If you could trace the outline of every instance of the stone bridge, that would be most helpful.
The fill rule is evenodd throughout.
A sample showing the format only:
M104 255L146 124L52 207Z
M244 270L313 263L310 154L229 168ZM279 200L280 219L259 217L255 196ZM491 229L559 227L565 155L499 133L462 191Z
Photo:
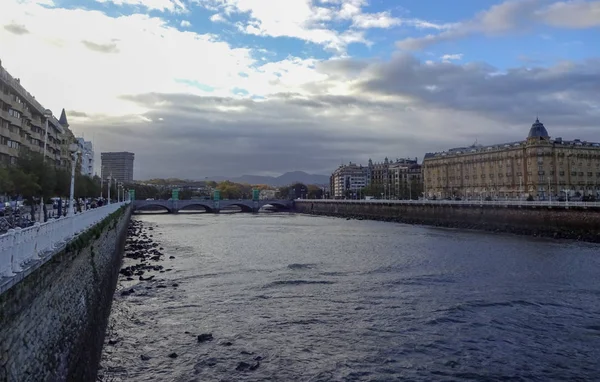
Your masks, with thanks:
M170 213L176 213L180 211L194 208L203 207L208 212L213 213L217 213L224 208L234 206L241 208L242 212L256 212L263 207L269 205L279 210L288 210L292 209L294 205L294 201L290 200L221 200L218 201L212 200L136 200L132 203L133 211L141 210L150 211L162 208Z

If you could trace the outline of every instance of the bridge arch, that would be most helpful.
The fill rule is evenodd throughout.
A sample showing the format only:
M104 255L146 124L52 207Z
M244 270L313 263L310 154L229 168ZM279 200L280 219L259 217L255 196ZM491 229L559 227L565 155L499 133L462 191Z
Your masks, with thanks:
M173 213L171 209L165 205L161 203L147 203L142 205L134 206L133 212L143 212L147 213L156 212L163 212L165 211L169 213Z
M267 202L260 208L271 205L279 210L289 210L290 208L290 206L283 203L277 202Z
M240 208L241 210L241 212L253 212L253 207L243 203L230 203L226 205L229 206L235 206Z
M208 205L205 203L197 202L199 203L190 203L183 206L178 209L179 212L184 211L182 212L187 212L191 210L190 207L203 207L207 213L212 213L214 212L213 208Z

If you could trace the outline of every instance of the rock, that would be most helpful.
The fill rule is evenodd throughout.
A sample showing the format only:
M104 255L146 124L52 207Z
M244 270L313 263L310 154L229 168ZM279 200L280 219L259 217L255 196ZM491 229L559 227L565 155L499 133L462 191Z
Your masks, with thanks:
M222 345L228 347L233 345L233 343L229 341L222 343Z
M173 287L177 287L180 285L177 283L172 284Z
M259 361L263 360L263 357L262 356L258 356L254 358L255 361Z
M172 259L175 259L175 256L171 256L168 258Z
M255 353L246 351L241 351L240 353L244 355L252 355Z
M109 345L114 345L119 342L117 339L110 339L108 342Z
M151 359L152 358L146 355L142 354L140 357L142 361L147 361Z
M206 333L202 334L199 334L197 338L198 342L203 343L201 342L211 341L213 340L213 336L212 333Z
M237 371L252 371L256 370L260 366L260 362L257 362L253 364L251 364L241 361L243 362L239 362L236 368Z
M178 354L174 352L172 354L171 352L168 356L168 357L173 358L173 359L178 357Z
M157 285L156 288L167 288L167 286L165 285L160 284L162 285Z

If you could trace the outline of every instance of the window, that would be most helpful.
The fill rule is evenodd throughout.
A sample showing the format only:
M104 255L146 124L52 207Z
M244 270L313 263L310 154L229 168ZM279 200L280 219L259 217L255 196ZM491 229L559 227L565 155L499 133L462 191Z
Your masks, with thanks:
M10 115L16 118L21 118L21 116L20 112L13 109L9 109L9 115Z

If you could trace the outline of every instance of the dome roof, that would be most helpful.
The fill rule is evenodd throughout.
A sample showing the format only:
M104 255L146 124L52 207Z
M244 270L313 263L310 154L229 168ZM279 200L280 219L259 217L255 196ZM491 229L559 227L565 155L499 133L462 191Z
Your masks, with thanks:
M533 123L528 136L530 138L544 137L545 138L549 137L549 135L546 129L543 124L543 123L540 122L538 118L537 117L535 123Z

